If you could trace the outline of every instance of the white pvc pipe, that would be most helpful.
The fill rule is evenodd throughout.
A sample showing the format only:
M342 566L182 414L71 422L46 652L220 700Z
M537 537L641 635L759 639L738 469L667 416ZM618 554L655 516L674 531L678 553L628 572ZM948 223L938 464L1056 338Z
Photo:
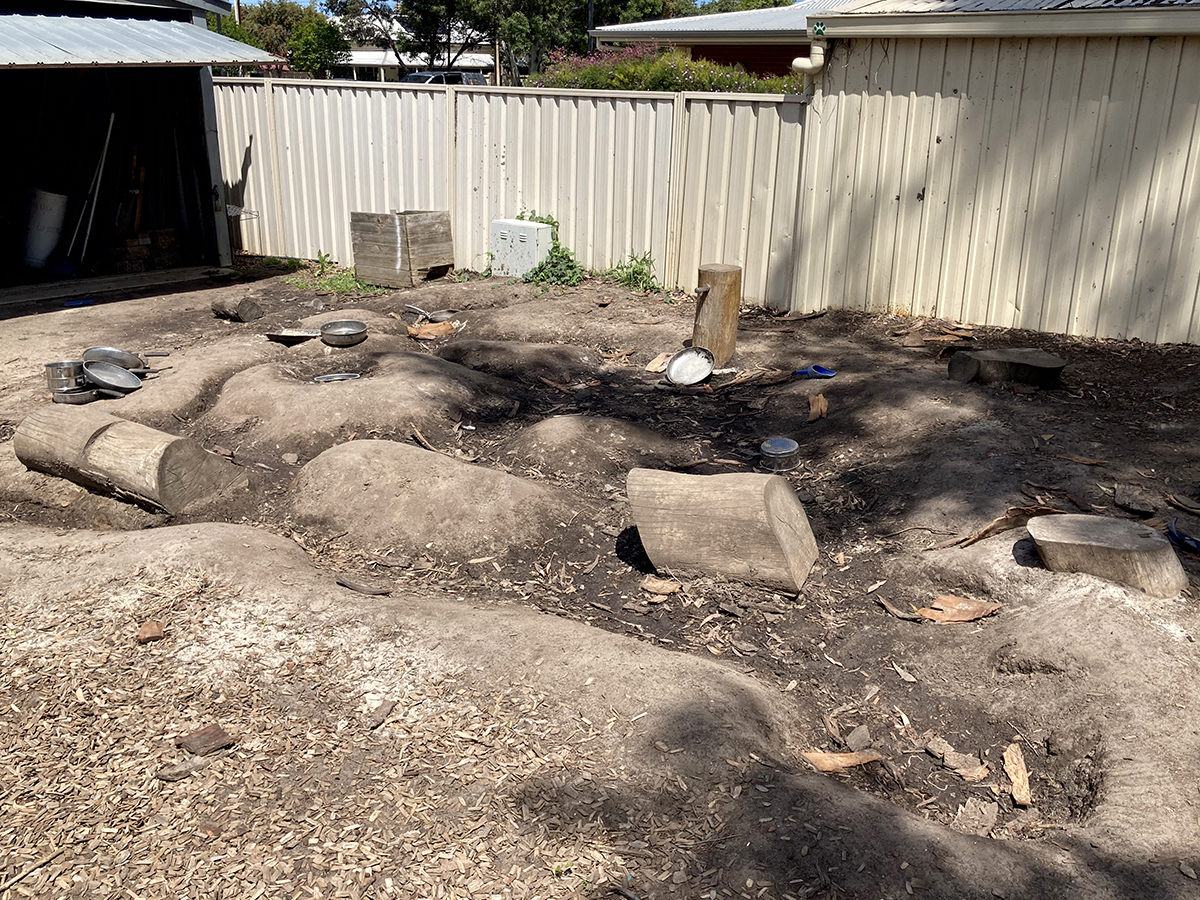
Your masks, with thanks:
M825 65L825 41L814 41L810 47L810 55L806 57L797 57L792 61L791 68L794 73L802 75L812 75L820 72Z

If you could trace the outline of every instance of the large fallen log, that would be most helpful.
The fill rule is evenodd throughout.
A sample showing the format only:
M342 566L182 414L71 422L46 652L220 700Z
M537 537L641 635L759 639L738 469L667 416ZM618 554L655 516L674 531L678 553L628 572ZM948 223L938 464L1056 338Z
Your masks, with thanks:
M675 574L696 573L718 575L791 592L800 590L819 553L803 507L787 480L780 476L764 474L690 475L634 467L627 476L627 492L643 546L657 569Z
M28 468L63 478L98 492L110 494L174 515L227 490L244 487L249 483L245 473L223 457L210 453L192 441L98 411L76 406L47 406L28 416L15 431L14 446L17 457Z
M1120 520L1098 516L1068 514L1042 517L1029 520L1027 527L1043 562L1051 571L1085 573L1120 583L1159 597L1172 597L1188 586L1188 578L1168 539L1149 526L1127 520Z

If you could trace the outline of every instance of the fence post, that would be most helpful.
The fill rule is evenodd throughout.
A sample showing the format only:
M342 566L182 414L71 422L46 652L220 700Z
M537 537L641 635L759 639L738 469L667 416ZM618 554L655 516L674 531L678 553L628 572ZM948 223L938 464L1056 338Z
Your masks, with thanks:
M457 138L457 92L453 86L446 85L446 118L444 123L445 143L447 149L446 176L446 193L451 222L451 234L454 245L455 268L459 260L458 247L460 231L458 219Z
M275 83L273 78L265 78L266 115L268 127L269 143L268 150L271 166L275 213L278 230L278 246L269 247L269 253L285 257L289 257L286 229L282 199L281 158L279 150L278 131L274 98Z
M679 92L674 95L672 111L672 136L669 163L669 185L667 219L667 256L665 260L662 282L665 288L672 289L678 286L681 250L684 173L686 158L687 134L687 107L686 94Z

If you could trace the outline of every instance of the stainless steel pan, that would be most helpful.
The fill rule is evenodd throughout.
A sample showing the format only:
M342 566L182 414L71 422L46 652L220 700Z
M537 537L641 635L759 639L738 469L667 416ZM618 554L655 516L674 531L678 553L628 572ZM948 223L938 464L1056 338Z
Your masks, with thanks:
M93 347L84 351L82 358L84 362L106 362L127 369L141 369L148 368L147 357L165 357L170 355L168 351L147 351L137 355L114 347Z
M109 362L101 361L86 361L83 366L84 372L90 382L100 388L125 393L129 393L138 389L142 386L141 379L125 368Z

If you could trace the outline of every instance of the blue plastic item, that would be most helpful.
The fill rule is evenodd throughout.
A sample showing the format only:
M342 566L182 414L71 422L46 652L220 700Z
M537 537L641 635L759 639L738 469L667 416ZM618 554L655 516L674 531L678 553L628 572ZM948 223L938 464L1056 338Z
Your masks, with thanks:
M1166 530L1170 543L1179 548L1195 554L1200 555L1200 541L1179 530L1176 526L1177 518L1173 518Z
M69 308L74 308L92 305L95 301L91 297L86 299L82 299L68 300L63 303L63 306Z
M808 368L796 370L795 374L804 376L808 378L831 378L836 375L836 371L819 365L810 365Z

